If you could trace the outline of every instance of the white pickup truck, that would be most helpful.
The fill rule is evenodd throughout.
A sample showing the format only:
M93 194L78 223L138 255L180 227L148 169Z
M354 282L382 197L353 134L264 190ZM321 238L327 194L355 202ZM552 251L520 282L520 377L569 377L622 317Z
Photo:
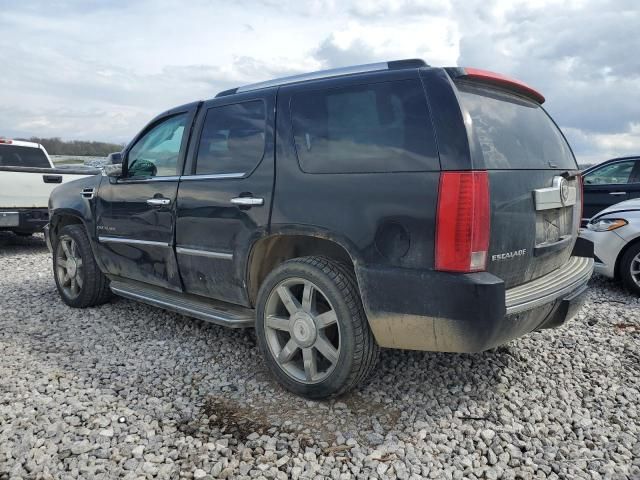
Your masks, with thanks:
M61 184L94 174L99 173L98 169L82 167L74 168L55 168L44 147L38 143L4 139L0 139L0 231L12 231L19 235L30 235L41 230L48 221L48 202L50 194L54 188Z

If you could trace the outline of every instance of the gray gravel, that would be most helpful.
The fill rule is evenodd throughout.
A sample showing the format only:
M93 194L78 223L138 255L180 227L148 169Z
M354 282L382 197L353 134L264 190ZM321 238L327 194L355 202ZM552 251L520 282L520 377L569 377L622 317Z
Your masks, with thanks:
M314 478L455 478L640 478L640 420L638 406L640 387L640 300L624 292L618 284L599 278L592 280L588 304L569 326L525 337L489 353L471 355L386 351L371 383L335 402L310 402L287 393L270 378L262 363L251 331L233 331L121 299L95 309L73 310L58 299L51 273L49 256L41 237L27 240L0 233L0 480L11 478Z

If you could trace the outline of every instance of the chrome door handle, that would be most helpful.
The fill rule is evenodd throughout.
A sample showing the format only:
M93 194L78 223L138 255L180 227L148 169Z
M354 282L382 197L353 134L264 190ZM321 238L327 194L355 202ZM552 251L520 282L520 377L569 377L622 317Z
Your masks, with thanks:
M609 192L610 195L620 196L621 195L626 195L626 192Z
M242 206L259 206L264 205L264 198L248 197L235 197L230 200L231 204Z
M146 201L147 205L157 206L161 206L168 205L172 202L171 201L170 199L162 198L151 198Z

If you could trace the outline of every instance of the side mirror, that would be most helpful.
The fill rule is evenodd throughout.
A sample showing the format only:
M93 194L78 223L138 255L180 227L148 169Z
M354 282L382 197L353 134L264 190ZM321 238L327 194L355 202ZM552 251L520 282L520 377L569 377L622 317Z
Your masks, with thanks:
M115 152L107 155L107 163L103 167L103 173L105 176L112 177L116 178L122 176L123 167L122 169L123 156L121 152Z
M122 164L123 159L122 154L121 152L116 152L109 154L107 157L107 163L111 165Z
M122 165L121 163L119 164L107 164L103 166L103 172L105 176L110 177L114 177L116 178L122 176Z

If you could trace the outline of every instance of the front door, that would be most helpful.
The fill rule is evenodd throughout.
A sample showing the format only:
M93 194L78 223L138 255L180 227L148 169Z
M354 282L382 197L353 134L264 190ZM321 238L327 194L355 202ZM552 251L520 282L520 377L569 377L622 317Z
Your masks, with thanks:
M584 178L584 210L583 214L584 218L590 218L606 208L610 206L631 198L631 192L636 190L633 180L634 169L640 163L636 158L607 164L586 174Z
M176 253L185 291L191 293L243 305L249 304L245 283L245 272L250 246L258 239L267 234L274 175L274 116L275 89L269 89L234 97L233 101L221 97L205 103L201 109L195 127L188 161L178 190L176 232Z
M124 279L135 280L180 291L181 285L174 250L175 201L192 119L197 108L197 103L168 112L152 122L124 152L123 176L117 179L104 178L99 189L96 209L98 248L98 256L107 273Z

